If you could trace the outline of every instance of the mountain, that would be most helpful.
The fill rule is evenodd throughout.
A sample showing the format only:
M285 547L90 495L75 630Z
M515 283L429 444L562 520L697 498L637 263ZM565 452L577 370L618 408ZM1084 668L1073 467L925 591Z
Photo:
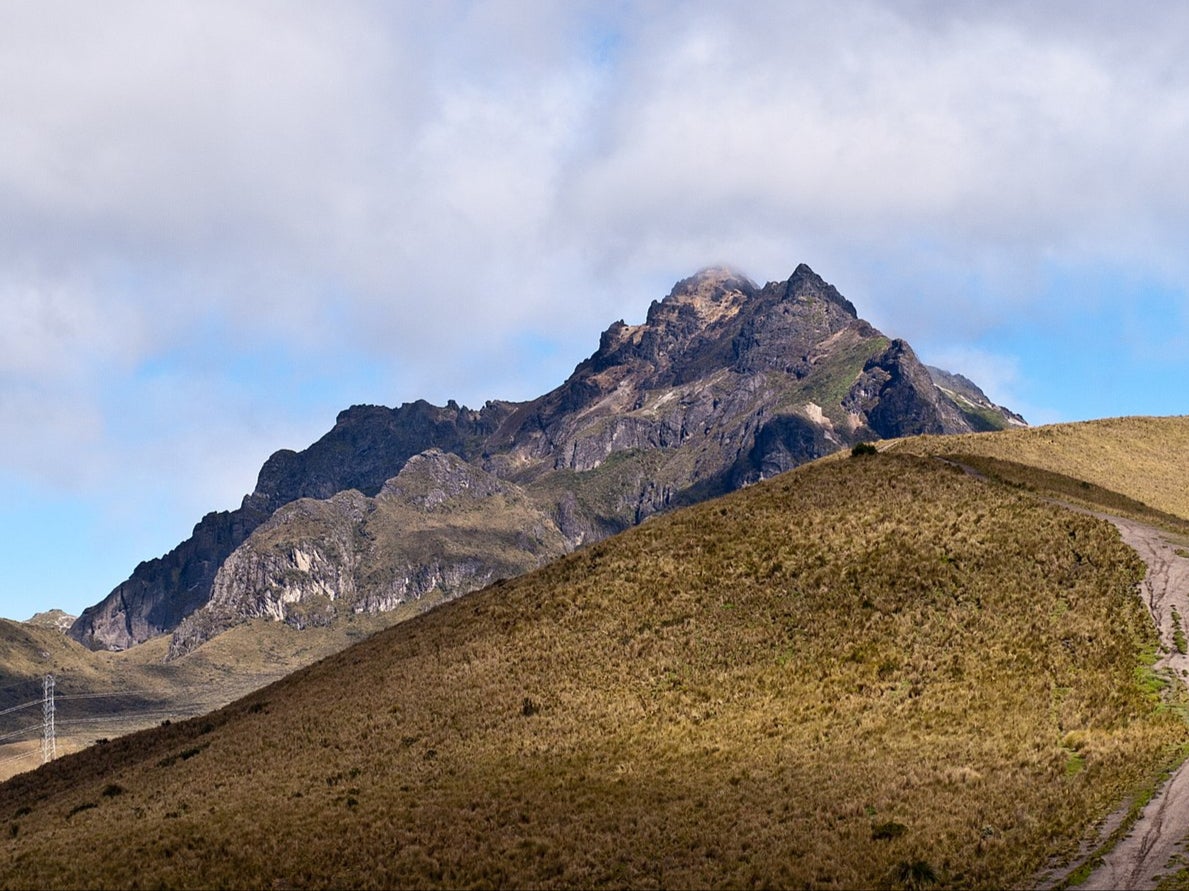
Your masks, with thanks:
M27 624L40 627L52 628L66 633L73 624L77 617L70 615L59 609L51 610L37 613L27 620Z
M982 432L1003 429L1005 416L1010 425L1022 427L1027 426L1023 418L1019 415L1001 406L994 404L979 387L963 375L951 373L932 366L925 366L935 384L950 401L954 403L975 431Z
M521 574L566 551L566 542L552 519L519 488L436 448L412 457L373 499L352 488L325 500L302 499L283 506L228 558L216 576L209 604L181 622L170 643L171 659L187 653L218 633L255 617L283 620L297 628L329 624L342 614L386 612L404 603L431 598L435 591L455 594L477 589L497 579Z
M1020 417L990 402L969 380L923 367L907 342L889 338L859 318L854 305L803 263L788 280L759 286L731 268L710 268L678 283L664 300L653 302L642 325L615 322L602 334L598 348L560 387L528 403L489 401L480 410L415 402L395 408L356 405L340 414L331 432L302 452L280 450L264 464L255 489L237 510L206 515L189 539L161 558L143 563L103 601L83 611L69 635L92 648L124 649L159 634L173 631L172 655L181 655L239 621L263 614L298 625L327 622L344 613L379 610L428 595L456 596L636 525L653 514L729 492L863 440L929 433L961 433L1023 424Z
M1085 851L1104 855L1099 830L1122 801L1141 811L1162 771L1182 757L1186 731L1175 683L1152 669L1160 642L1136 587L1144 567L1110 524L1014 486L964 472L947 460L904 454L905 445L873 456L827 458L714 500L673 512L385 630L214 713L95 745L0 784L6 843L0 847L0 886L17 888L622 887L1035 888L1038 869ZM1096 426L1010 431L955 441L964 449L1005 438L1025 444L1057 475L1069 475L1076 462L1127 446L1146 466L1129 476L1126 460L1106 469L1118 494L1137 499L1143 487L1189 490L1189 419L1113 428L1106 442ZM443 507L433 465L448 460L434 454L391 497ZM191 662L238 632L233 630L174 664Z

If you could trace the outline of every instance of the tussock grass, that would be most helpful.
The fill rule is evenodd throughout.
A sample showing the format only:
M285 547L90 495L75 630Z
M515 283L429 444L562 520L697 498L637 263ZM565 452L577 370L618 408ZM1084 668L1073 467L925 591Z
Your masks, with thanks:
M714 502L656 519L514 581L503 582L390 629L208 716L112 741L0 785L0 816L14 827L0 854L0 884L6 887L656 887L759 886L837 888L887 886L1001 887L1022 885L1050 855L1070 855L1087 829L1174 756L1186 727L1139 676L1156 638L1133 590L1143 568L1110 525L988 485L933 460L883 454L864 460L817 463Z
M891 444L887 448L919 454L983 456L1085 482L1160 511L1189 521L1189 416L1169 417L1126 417L948 437L914 437Z
M1095 510L1105 511L1114 515L1128 517L1182 535L1189 535L1189 520L1154 508L1124 494L1109 490L1089 482L1016 462L976 455L952 454L945 458L984 475L1016 487L1050 496Z

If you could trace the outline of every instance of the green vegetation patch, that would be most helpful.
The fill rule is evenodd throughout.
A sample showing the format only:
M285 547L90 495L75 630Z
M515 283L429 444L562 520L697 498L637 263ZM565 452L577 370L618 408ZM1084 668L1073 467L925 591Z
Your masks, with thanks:
M890 341L883 337L857 338L849 342L844 341L827 355L815 361L813 374L806 377L801 388L800 401L814 401L830 414L836 414L835 422L840 421L839 407L862 372L867 362L885 352L890 345Z

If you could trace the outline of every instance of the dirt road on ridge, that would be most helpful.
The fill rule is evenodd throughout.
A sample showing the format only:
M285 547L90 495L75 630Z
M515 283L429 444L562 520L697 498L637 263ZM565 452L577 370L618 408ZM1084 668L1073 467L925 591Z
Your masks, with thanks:
M1154 888L1162 878L1179 868L1169 862L1179 855L1184 866L1189 864L1189 759L1178 768L1148 804L1135 824L1085 881L1075 886L1080 891L1135 891ZM1179 615L1184 633L1189 634L1189 543L1175 541L1177 537L1144 523L1079 507L1053 498L1052 503L1111 522L1119 531L1124 542L1136 551L1148 567L1139 593L1158 631L1163 654L1154 668L1168 670L1189 685L1189 655L1178 652L1175 642L1176 622L1174 611ZM1039 890L1057 887L1093 853L1088 849L1084 855L1059 870L1045 870L1036 886ZM1126 816L1126 806L1108 817L1100 829L1100 845ZM954 459L940 459L980 479L987 478L979 471Z
M1170 778L1149 803L1135 825L1082 884L1075 886L1081 891L1100 891L1106 889L1153 889L1163 876L1173 871L1168 862L1177 854L1188 854L1185 843L1189 830L1189 764L1188 760ZM1141 595L1157 629L1166 652L1156 665L1158 669L1169 667L1177 677L1189 682L1189 655L1179 653L1174 642L1174 609L1184 621L1189 620L1189 558L1176 553L1179 546L1171 541L1168 533L1132 520L1095 513L1114 524L1119 530L1125 543L1135 549L1147 564L1148 570L1141 587Z

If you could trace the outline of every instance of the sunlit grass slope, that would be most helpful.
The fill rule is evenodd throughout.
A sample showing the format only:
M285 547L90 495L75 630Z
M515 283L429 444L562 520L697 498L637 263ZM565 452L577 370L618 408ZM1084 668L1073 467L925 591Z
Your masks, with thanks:
M1107 523L1052 507L926 458L880 455L811 465L722 499L659 518L514 581L504 582L389 629L207 717L115 740L0 785L0 884L11 887L703 887L708 886L873 887L934 880L948 887L1019 887L1053 854L1070 855L1082 833L1172 758L1186 731L1145 669L1155 636L1133 590L1142 566Z
M888 448L921 454L942 455L970 455L1002 460L1071 478L1131 498L1159 511L1189 520L1189 416L1166 417L1126 417L977 434L937 437L917 437L893 443ZM1045 482L1033 481L1045 489Z

